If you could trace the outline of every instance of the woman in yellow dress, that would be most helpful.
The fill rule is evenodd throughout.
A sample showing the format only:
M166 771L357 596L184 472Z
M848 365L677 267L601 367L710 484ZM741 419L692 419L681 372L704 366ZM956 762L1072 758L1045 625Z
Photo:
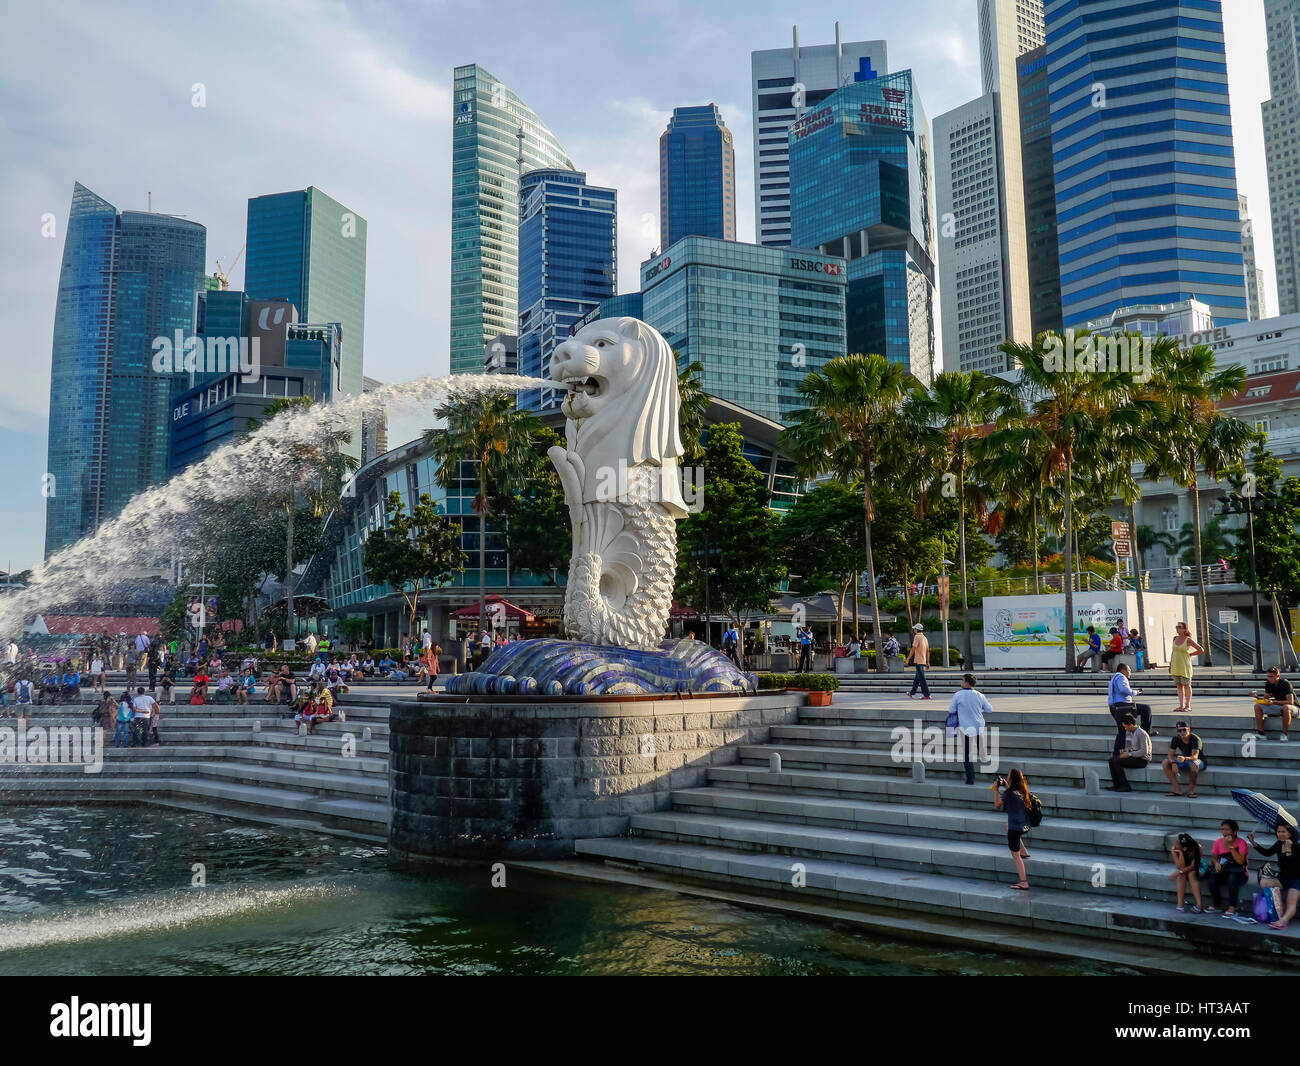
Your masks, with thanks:
M1175 713L1190 711L1192 696L1191 682L1193 670L1191 660L1192 656L1204 655L1204 650L1192 637L1186 623L1178 621L1176 635L1172 642L1171 658L1169 670L1176 683L1179 703Z

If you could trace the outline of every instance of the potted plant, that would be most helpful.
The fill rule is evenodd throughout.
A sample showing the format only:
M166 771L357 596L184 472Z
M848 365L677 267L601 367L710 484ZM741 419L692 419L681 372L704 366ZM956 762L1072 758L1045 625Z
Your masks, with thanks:
M809 706L828 706L832 701L832 694L839 686L840 682L836 676L828 674L796 674L789 679L786 687L792 690L807 692Z

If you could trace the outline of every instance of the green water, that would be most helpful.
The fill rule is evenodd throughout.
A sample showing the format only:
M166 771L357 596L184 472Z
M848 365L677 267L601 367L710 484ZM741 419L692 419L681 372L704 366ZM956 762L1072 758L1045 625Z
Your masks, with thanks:
M1087 963L1037 961L894 941L841 928L653 890L593 885L507 869L507 887L492 888L490 868L456 868L429 880L398 876L386 870L383 849L311 833L266 828L160 807L0 808L0 975L223 974L1042 974L1099 974L1119 971ZM193 886L195 863L203 863L206 887Z

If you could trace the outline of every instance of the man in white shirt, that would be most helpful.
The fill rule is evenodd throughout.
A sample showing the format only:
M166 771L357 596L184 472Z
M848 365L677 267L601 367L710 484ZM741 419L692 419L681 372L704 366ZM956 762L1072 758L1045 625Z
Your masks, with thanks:
M17 644L11 639L7 644L5 652L4 665L13 665L18 662L19 654L19 649Z
M961 687L951 699L948 716L957 715L957 731L963 736L964 766L967 785L974 785L974 764L971 756L972 740L974 740L976 752L978 756L979 738L985 730L985 713L991 714L993 709L985 696L976 689L977 679L972 673L965 673L962 678Z
M157 701L142 687L137 687L137 694L132 701L133 715L131 723L132 729L132 746L147 746L152 714Z
M1139 727L1135 716L1130 713L1124 715L1120 724L1127 734L1123 753L1112 757L1109 762L1113 785L1108 789L1117 792L1131 792L1132 788L1126 779L1125 769L1143 768L1150 764L1152 756L1152 743L1149 734Z

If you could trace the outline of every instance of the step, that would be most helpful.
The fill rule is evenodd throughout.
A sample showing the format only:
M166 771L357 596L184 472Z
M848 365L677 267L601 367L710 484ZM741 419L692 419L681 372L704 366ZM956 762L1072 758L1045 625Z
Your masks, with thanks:
M336 819L345 828L387 832L388 803L352 798L325 798L304 792L212 779L189 779L184 782L183 796L221 800L232 809L300 812Z
M1006 845L1005 830L1000 845L966 838L909 836L863 829L840 829L765 820L669 811L632 815L631 832L636 836L786 855L799 860L807 858L938 874L946 876L1004 881L1015 869ZM1146 899L1168 895L1170 863L1161 860L1065 851L1032 842L1026 867L1030 883L1085 893ZM1100 872L1104 873L1104 887L1093 885Z
M796 794L782 794L716 787L675 790L672 794L672 811L733 818L748 817L793 824L943 836L1006 845L1006 815L991 808L987 810L894 802L844 799ZM1065 851L1084 850L1093 854L1164 860L1176 834L1174 830L1143 822L1101 821L1052 816L1031 832L1035 842ZM1182 830L1209 841L1220 833L1217 820L1198 825L1188 822Z
M895 762L888 751L795 744L738 745L738 760L743 763L768 763L771 754L780 753L783 764L795 768L857 772L884 770L910 776L912 762ZM1034 791L1048 784L1082 788L1087 770L1097 773L1103 785L1109 784L1109 770L1103 756L1074 759L1035 757L1020 758L999 752L1001 773L1016 765L1027 776ZM1297 775L1282 770L1249 766L1232 766L1219 775L1211 765L1198 779L1198 791L1227 796L1231 788L1245 788L1265 793L1284 803L1283 797L1294 798L1298 782ZM1165 792L1169 786L1157 759L1145 768L1127 771L1127 779L1136 792ZM961 761L925 763L926 776L938 779L965 779ZM977 780L989 778L976 764Z
M387 774L377 777L359 774L283 768L267 764L230 760L195 763L192 772L200 779L231 780L253 784L263 788L282 788L319 796L353 796L384 801L386 807L388 796Z
M663 871L688 881L720 882L789 897L805 893L896 911L905 925L908 912L943 913L972 922L1123 940L1134 947L1141 943L1219 951L1300 955L1300 927L1278 931L1262 926L1247 926L1216 917L1175 913L1168 899L1153 902L1038 887L1026 893L1009 890L1010 874L1001 885L994 880L948 876L816 859L801 860L807 884L801 888L792 887L792 864L786 856L640 838L618 837L576 841L578 856Z

